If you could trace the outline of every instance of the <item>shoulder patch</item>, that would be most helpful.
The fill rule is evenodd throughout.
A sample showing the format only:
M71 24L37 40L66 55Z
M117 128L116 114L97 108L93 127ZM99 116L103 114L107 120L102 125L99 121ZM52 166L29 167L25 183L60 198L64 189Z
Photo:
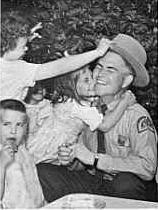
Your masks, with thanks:
M143 131L149 130L153 132L155 132L155 130L154 125L152 121L149 117L145 116L143 116L139 118L137 122L137 127L138 133L145 132Z

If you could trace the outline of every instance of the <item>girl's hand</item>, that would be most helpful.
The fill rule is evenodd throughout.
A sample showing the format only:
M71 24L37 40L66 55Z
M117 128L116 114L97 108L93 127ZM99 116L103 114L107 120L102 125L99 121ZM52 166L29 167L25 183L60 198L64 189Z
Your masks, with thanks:
M123 94L123 99L127 105L128 106L130 106L134 104L135 102L136 104L136 98L134 94L129 90L127 91Z
M31 30L31 32L32 34L37 31L37 30L42 28L43 26L42 27L42 22L40 22L34 26Z
M33 36L32 34L29 38L29 42L31 42L33 39L38 38L42 38L42 37L39 33L35 33L34 31Z
M31 37L30 35L29 41L31 41L36 38L42 38L42 37L39 33L35 33L35 31Z
M5 168L14 161L14 158L15 154L14 156L15 152L14 149L11 144L5 144L0 151L0 161L4 168L5 166Z
M31 29L31 36L29 37L29 41L30 43L33 39L37 38L41 38L42 37L39 33L35 32L43 27L41 22L37 24Z
M105 52L106 53L110 46L111 41L107 39L103 38L102 38L99 43L97 49L98 52L100 57L104 56Z
M68 144L62 144L58 149L58 159L61 165L69 165L72 161L73 160L72 157L72 147L67 145Z

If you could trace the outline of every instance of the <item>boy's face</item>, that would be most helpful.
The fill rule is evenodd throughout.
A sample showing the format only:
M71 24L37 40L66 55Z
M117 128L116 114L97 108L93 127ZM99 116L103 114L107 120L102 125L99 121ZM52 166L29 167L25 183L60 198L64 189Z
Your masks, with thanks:
M8 109L1 109L0 112L0 143L3 144L10 144L13 146L18 146L25 140L24 137L26 135L27 129L27 119L26 114L21 112Z
M92 77L92 73L89 69L88 67L85 67L83 70L82 69L78 79L76 86L77 91L80 96L88 96L86 97L94 96L94 82Z
M6 54L7 61L8 60L17 60L21 58L23 55L24 57L25 52L29 49L28 48L26 45L28 40L26 37L22 37L18 38L16 47L12 50L9 50Z

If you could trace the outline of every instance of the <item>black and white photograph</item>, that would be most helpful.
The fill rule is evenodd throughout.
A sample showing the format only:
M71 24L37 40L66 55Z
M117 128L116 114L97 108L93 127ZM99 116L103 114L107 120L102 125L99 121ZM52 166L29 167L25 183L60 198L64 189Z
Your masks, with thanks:
M0 69L0 209L66 209L70 210L91 209L158 209L158 87L158 51L157 0L5 0L1 0L1 13L0 42L1 46Z

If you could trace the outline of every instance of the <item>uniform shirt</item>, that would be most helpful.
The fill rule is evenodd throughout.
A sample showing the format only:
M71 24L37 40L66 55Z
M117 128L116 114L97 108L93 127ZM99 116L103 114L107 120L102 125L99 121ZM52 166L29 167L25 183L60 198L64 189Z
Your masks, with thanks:
M157 135L151 119L147 111L140 105L137 103L129 107L128 107L119 121L116 125L112 128L108 132L104 133L105 138L105 142L106 154L99 154L99 160L97 165L99 169L110 173L125 172L131 172L136 174L140 177L145 180L150 180L154 177L157 165ZM97 133L92 133L87 129L82 136L84 142L87 147L91 150L95 152L97 151ZM118 103L114 102L108 105L108 109L113 110Z
M28 153L28 152L22 144L20 147L19 145L18 151L15 155L15 161L8 166L6 170L5 181L5 185L4 194L2 199L2 203L5 209L6 208L33 208L42 207L44 203L44 198L42 190L38 177L35 165L32 158ZM1 150L2 146L0 143L0 148Z
M23 100L25 97L27 93L28 87L34 86L35 82L35 76L37 69L38 67L38 70L41 66L41 64L35 64L29 63L25 61L21 60L11 61L7 61L2 58L0 58L0 100L11 98L19 100Z

